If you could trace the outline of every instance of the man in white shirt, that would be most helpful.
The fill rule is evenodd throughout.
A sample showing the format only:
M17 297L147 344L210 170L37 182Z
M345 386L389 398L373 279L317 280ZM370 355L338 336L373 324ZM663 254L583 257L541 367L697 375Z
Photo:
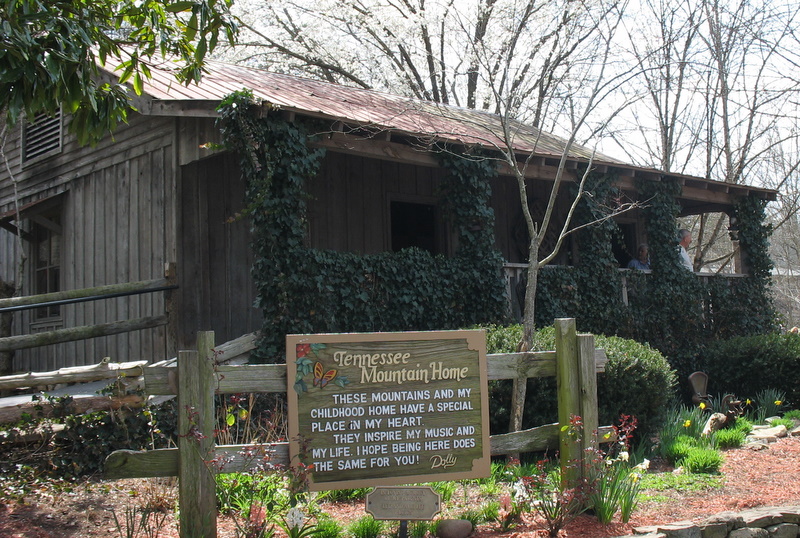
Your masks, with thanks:
M680 249L680 257L682 265L689 271L693 271L693 264L688 254L687 249L691 242L692 238L691 232L686 229L680 229L678 233L678 238Z

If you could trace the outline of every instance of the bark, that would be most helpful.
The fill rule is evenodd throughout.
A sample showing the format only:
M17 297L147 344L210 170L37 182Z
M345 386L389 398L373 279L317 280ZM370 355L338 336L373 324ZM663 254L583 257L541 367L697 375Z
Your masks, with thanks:
M14 351L4 351L0 353L0 376L11 374L14 354ZM0 313L0 338L11 336L12 332L13 318L13 313ZM12 297L14 293L15 289L13 285L4 281L0 281L0 298Z

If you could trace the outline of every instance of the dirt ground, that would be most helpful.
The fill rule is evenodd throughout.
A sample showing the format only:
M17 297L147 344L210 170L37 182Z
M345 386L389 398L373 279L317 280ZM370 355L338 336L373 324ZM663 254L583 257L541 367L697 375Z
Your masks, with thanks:
M133 508L164 506L158 521L152 520L138 536L178 537L173 507L177 496L175 479L139 479L114 481L88 480L72 484L68 487L43 484L27 495L22 502L3 501L0 507L0 536L41 538L133 536L126 529L125 517ZM699 492L661 491L655 499L641 502L629 524L615 523L604 526L588 515L581 516L561 532L564 538L617 536L630 533L635 526L702 518L715 513L761 506L800 505L800 437L781 439L763 451L744 448L725 451L725 462L722 468L723 487ZM473 535L478 537L499 536L540 536L541 522L527 515L520 526L505 534L500 534L496 524L481 525ZM365 514L363 502L323 504L322 509L342 523L349 523ZM237 537L236 524L228 518L220 517L218 521L218 537ZM657 472L673 472L670 468Z

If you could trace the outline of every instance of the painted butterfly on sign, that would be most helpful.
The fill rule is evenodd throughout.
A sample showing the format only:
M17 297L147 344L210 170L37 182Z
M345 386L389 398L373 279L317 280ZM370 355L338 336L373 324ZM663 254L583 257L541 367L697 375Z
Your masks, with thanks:
M331 369L326 372L325 373L324 368L321 362L316 362L314 366L313 376L313 385L318 386L322 389L331 381L337 376L337 369Z

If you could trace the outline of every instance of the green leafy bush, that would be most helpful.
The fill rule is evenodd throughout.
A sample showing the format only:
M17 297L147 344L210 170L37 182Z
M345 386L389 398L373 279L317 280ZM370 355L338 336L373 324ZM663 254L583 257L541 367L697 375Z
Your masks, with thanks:
M347 528L348 534L356 538L377 538L384 532L385 526L384 522L380 520L376 520L370 515L366 515L351 523Z
M315 527L313 535L316 538L338 538L344 534L343 526L337 521L326 514L320 516Z
M676 379L675 373L661 354L647 345L617 337L596 335L595 346L605 350L608 358L605 373L598 374L598 395L599 417L601 425L615 424L621 414L634 415L638 420L637 436L641 438L654 432L659 428L672 401ZM557 421L557 410L555 378L529 379L523 426L527 428ZM490 389L492 430L494 434L508 431L511 381L492 382ZM522 334L522 328L519 324L506 327L491 326L487 328L487 349L489 353L509 353L515 351ZM535 332L533 350L552 350L555 346L555 332L553 327L547 327Z
M660 451L661 455L672 465L676 465L686 458L693 449L697 448L696 443L694 438L687 436L680 436L677 438L662 444Z
M753 428L753 424L747 418L743 417L737 417L734 423L732 428L739 431L743 432L745 436L751 432Z
M783 414L783 418L787 418L795 420L800 420L800 410L796 409L793 409Z
M722 449L731 448L737 448L743 445L747 435L741 430L728 428L717 431L715 435L717 447Z
M800 401L800 335L771 333L764 335L740 337L710 343L702 355L702 363L709 376L709 391L721 394L730 393L751 397L763 391L773 389L785 393L787 400L792 403Z
M770 421L770 426L775 427L775 426L782 425L787 428L788 431L795 427L795 422L791 419L782 418L778 418Z
M158 410L141 409L126 415L103 411L82 415L68 415L64 422L66 428L55 435L53 443L56 449L51 459L52 468L61 476L78 476L102 471L106 457L114 451L122 449L140 450L166 447L170 439L157 428Z
M682 461L683 465L688 472L693 473L713 474L718 473L721 466L724 460L723 456L716 450L709 448L692 448L687 455Z

